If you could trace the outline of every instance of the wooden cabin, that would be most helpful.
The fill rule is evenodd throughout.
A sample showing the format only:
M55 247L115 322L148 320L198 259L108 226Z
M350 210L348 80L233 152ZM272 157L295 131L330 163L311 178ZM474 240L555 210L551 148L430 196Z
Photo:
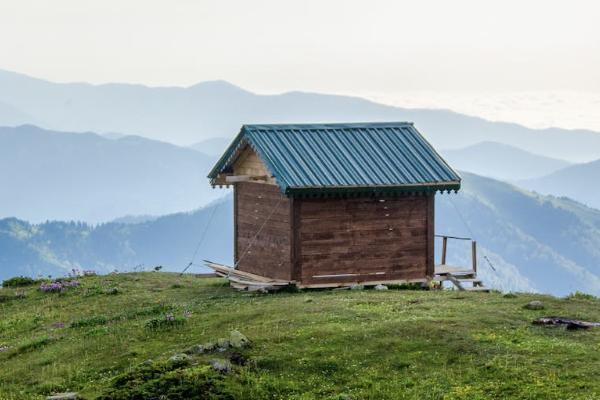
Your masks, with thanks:
M239 133L209 174L210 183L214 186L234 186L234 257L236 270L279 281L292 282L301 287L326 287L356 283L371 284L391 282L422 282L434 276L434 197L437 192L458 191L462 179L443 159L410 122L385 123L309 124L289 125L244 125Z

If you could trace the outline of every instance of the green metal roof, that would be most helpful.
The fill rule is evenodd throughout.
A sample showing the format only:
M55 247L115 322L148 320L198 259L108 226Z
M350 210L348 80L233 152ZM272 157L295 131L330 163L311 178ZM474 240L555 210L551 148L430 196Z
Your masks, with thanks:
M213 186L219 174L231 172L231 166L246 145L251 146L267 167L285 194L292 195L382 193L459 190L461 178L443 159L411 123L405 122L382 123L256 125L245 125L208 175Z

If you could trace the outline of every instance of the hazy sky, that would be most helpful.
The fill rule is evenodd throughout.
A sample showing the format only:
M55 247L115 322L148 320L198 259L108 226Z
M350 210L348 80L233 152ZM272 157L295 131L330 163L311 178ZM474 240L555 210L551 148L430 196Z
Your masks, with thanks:
M225 79L257 92L274 92L295 89L350 93L375 92L399 92L405 90L456 90L489 91L564 90L600 92L600 1L468 0L436 1L322 0L318 1L284 0L248 1L160 0L0 0L0 68L7 69L57 81L134 82L156 85L187 85L206 80Z

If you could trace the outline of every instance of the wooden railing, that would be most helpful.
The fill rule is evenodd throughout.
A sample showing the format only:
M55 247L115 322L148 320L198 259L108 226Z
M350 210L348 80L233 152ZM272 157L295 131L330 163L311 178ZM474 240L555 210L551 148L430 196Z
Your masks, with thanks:
M446 265L446 260L448 244L448 239L467 241L471 241L471 247L472 267L473 271L477 273L477 242L471 238L464 237L460 237L444 235L435 235L435 237L442 238L442 246L441 265Z

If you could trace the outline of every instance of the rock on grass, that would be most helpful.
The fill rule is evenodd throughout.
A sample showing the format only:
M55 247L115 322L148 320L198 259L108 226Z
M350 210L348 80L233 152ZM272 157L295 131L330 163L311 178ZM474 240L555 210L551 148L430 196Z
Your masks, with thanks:
M528 303L524 306L525 309L534 310L541 310L545 308L543 303L540 301L535 300Z

